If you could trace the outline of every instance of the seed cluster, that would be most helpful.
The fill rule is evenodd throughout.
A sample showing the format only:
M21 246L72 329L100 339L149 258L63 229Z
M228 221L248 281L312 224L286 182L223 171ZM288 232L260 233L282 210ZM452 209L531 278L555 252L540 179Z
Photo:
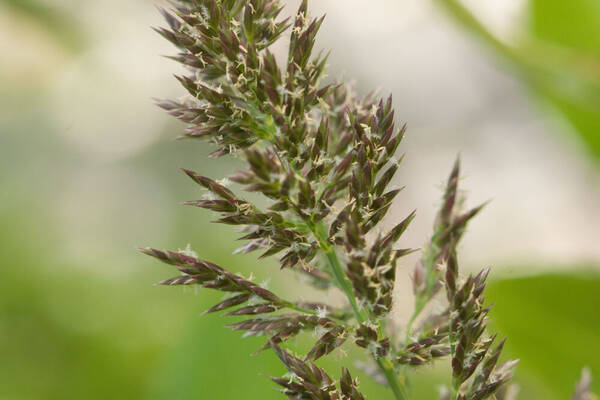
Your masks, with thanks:
M497 365L503 342L490 351L493 338L486 333L487 311L483 295L487 271L463 281L458 272L457 245L469 221L482 207L460 214L458 196L459 162L451 173L431 239L414 271L415 312L403 333L390 327L397 261L414 250L395 246L416 215L411 213L385 232L380 226L401 189L390 187L402 159L395 157L406 127L395 127L392 99L360 98L343 82L324 83L327 54L314 54L315 39L324 18L310 18L305 0L293 18L280 18L282 8L277 0L176 0L172 10L162 12L170 28L156 30L180 50L172 59L183 65L189 73L176 77L188 93L179 100L160 101L159 105L187 125L184 138L207 140L217 146L212 156L232 155L245 160L246 168L218 181L189 170L183 171L206 191L201 199L184 203L218 213L217 223L237 226L243 233L243 244L236 253L261 252L260 257L278 256L280 266L304 274L316 288L338 290L348 299L341 309L319 302L301 302L289 300L248 279L200 258L188 250L175 252L146 248L141 251L177 268L181 275L158 283L162 285L193 285L225 292L226 298L206 311L247 318L229 325L246 336L265 335L268 340L258 351L272 349L290 373L273 380L290 399L363 400L356 381L345 367L337 381L313 363L349 342L365 349L378 371L371 374L390 387L396 399L407 399L406 375L411 369L445 357L452 358L452 391L449 398L474 400L504 396L514 362ZM444 287L449 302L444 312L426 317L415 330L411 327L426 305ZM304 332L317 336L313 347L302 356L282 348L288 340ZM241 185L245 191L261 194L268 203L259 207L228 187L231 182ZM279 60L271 51L271 45L289 33L287 60Z
M352 379L348 370L342 367L342 376L339 382L339 389L336 385L336 382L322 369L312 363L308 363L294 356L279 347L275 343L271 343L273 349L281 361L290 372L290 378L271 378L274 382L283 387L282 392L292 399L344 400L364 400L363 396L358 390L358 385L357 381Z

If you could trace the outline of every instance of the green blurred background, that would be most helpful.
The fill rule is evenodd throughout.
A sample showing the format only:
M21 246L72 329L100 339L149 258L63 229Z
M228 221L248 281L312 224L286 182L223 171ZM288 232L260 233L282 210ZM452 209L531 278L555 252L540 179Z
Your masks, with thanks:
M219 316L200 317L200 313L219 299L219 294L151 286L173 272L134 251L138 245L174 249L190 245L201 257L247 274L251 271L280 289L292 282L296 299L307 295L292 273L280 273L274 262L257 262L254 256L231 256L236 235L230 229L210 224L210 214L177 205L182 201L199 197L199 190L176 169L184 166L217 178L237 168L234 160L205 158L211 149L202 143L173 141L182 128L152 105L151 97L178 97L181 93L171 77L178 67L159 56L174 51L148 28L162 24L156 9L147 1L0 0L0 226L2 270L0 277L0 399L281 399L264 375L284 372L271 353L250 356L262 343L260 338L240 339L240 335L222 327L227 321ZM492 197L494 201L472 226L462 249L463 268L468 271L494 265L488 300L496 304L491 315L493 328L509 338L506 356L521 358L516 378L523 399L566 399L584 365L600 378L600 12L598 0L422 1L413 0L323 1L313 3L313 12L328 14L318 46L332 49L330 75L356 78L361 93L378 86L395 97L398 120L408 122L409 130L404 147L408 159L397 183L409 186L393 211L395 216L417 207L419 215L403 244L417 248L426 240L440 194L439 188L457 152L462 152L465 188L472 204ZM424 368L413 376L414 399L435 399L438 386L449 381L442 368ZM414 260L406 259L398 289L398 323L401 327L410 305L409 273ZM368 398L386 398L385 391L357 372ZM352 364L356 351L333 357L324 365ZM298 3L292 0L286 12L291 13Z

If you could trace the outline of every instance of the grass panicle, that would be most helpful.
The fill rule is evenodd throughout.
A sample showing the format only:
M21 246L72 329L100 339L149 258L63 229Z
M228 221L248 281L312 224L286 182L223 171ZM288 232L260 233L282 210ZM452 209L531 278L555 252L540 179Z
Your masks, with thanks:
M289 372L286 376L271 378L290 399L361 400L365 398L346 367L338 377L331 377L315 363L347 344L363 348L372 365L365 368L399 400L411 398L407 383L413 370L441 359L450 359L449 388L440 398L453 400L512 399L509 382L516 361L500 361L503 344L487 331L488 308L484 302L485 283L489 270L466 278L459 275L457 247L470 220L483 206L462 213L458 189L461 163L457 160L448 181L430 241L423 249L413 275L415 310L403 331L392 330L397 261L415 250L396 246L415 217L412 211L386 230L381 226L402 189L391 185L403 159L397 153L407 127L395 125L392 98L359 97L346 82L325 81L327 54L315 51L316 36L325 18L311 17L305 0L292 18L281 18L282 6L278 0L175 0L171 9L161 11L169 27L155 30L179 49L171 58L185 67L187 74L175 76L187 93L178 100L158 101L158 105L187 125L182 138L206 140L214 145L213 157L236 156L246 164L243 169L219 180L186 169L182 171L205 191L201 198L183 203L215 213L217 223L238 226L244 243L235 253L259 252L259 257L277 257L280 267L294 270L317 288L340 291L347 303L338 309L317 299L308 302L289 299L223 267L201 259L189 250L173 252L146 248L140 251L176 268L180 274L158 285L193 285L226 293L224 300L205 311L243 318L227 326L248 336L265 335L265 343L258 351L272 350ZM294 354L287 342L301 333L313 333L314 344L306 354ZM423 315L427 305L442 289L446 294L446 309L439 314ZM231 181L266 199L257 205L228 187ZM589 400L589 380L585 374L572 399ZM286 35L287 57L277 58L270 47Z

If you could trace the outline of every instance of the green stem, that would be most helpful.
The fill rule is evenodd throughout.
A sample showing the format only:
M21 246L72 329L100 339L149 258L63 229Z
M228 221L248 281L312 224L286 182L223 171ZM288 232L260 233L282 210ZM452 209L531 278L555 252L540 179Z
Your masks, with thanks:
M395 398L398 400L408 400L408 395L405 390L404 387L399 384L397 376L394 371L393 366L389 360L382 358L378 358L374 357L377 364L380 369L383 373L389 386L394 394Z
M354 293L352 284L346 276L334 248L327 240L327 231L321 222L312 226L314 234L319 242L321 249L325 254L328 260L334 276L337 282L337 286L344 292L354 312L356 318L359 323L363 323L369 320L368 316L359 308ZM400 385L392 364L387 358L373 356L374 359L384 376L393 393L396 400L407 400L408 396L404 388Z
M282 300L281 305L289 309L290 309L303 313L312 315L316 315L318 314L316 311L298 306L290 301Z
M300 312L305 314L316 315L320 314L317 311L298 306L292 302L286 300L282 300L280 304L286 308ZM330 319L335 320L339 323L345 323L344 319L345 315L339 312L334 315L330 313L326 317Z
M416 300L414 312L410 318L406 328L405 345L408 345L410 340L410 335L412 328L412 326L415 321L418 317L424 308L426 301L421 301L418 297Z
M350 304L359 323L364 323L367 319L361 311L356 301L356 298L353 293L352 285L345 276L337 255L332 247L330 245L328 249L323 249L326 255L339 287L345 294Z
M414 310L406 328L405 345L409 344L410 334L414 323L431 299L437 279L437 275L435 271L435 261L440 257L440 246L438 243L438 232L435 232L432 238L429 247L424 250L421 261L425 272L425 287L424 291L417 294L415 300Z

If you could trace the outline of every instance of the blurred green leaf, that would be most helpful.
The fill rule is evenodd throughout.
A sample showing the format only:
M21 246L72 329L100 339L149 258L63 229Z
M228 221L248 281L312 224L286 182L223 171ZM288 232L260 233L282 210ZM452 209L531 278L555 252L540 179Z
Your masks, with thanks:
M521 359L515 379L524 389L522 398L549 399L565 399L569 397L583 367L589 366L596 378L594 388L597 392L600 387L600 296L600 278L597 274L581 275L556 274L503 280L494 282L487 288L487 297L494 305L491 314L493 329L502 337L508 337L506 349L508 357Z
M559 110L571 124L591 153L600 161L600 2L593 0L575 0L571 1L551 0L531 0L530 24L524 30L523 35L516 44L510 45L499 39L458 0L436 0L453 19L481 40L497 53L513 64L521 77L542 100L548 102Z
M530 5L531 14L530 33L539 40L565 47L573 52L573 63L567 72L586 74L597 83L600 78L600 2L593 0L531 0ZM548 91L543 92L564 114L581 135L583 139L597 156L600 156L600 107L596 104L585 104L566 96L560 96Z
M97 273L102 265L90 270L74 261L65 262L59 236L47 217L35 213L34 208L22 200L21 205L29 213L6 206L0 210L0 241L2 245L2 278L0 282L0 341L3 345L2 358L0 365L0 399L143 399L149 373L160 360L181 327L177 322L194 312L195 304L181 302L178 293L157 290L149 284L165 276L158 270L145 273L143 279L129 275L117 280ZM134 269L133 263L124 261L123 269ZM78 260L82 264L88 264L88 260Z
M84 33L80 26L71 18L54 7L49 6L47 2L35 0L0 0L0 4L3 3L17 12L27 16L42 26L63 45L70 50L75 51L82 49L85 41L84 37Z
M587 51L597 54L600 52L600 3L596 0L530 0L531 18L531 32L539 39L580 50Z

